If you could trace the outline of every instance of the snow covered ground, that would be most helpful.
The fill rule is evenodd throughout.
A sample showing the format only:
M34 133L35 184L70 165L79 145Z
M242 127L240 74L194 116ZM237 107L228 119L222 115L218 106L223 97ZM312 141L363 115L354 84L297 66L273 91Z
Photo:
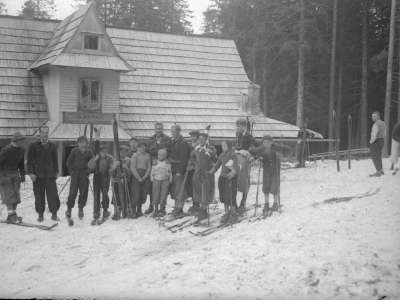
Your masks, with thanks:
M259 222L243 222L206 237L195 237L186 230L174 234L161 227L152 218L141 218L137 220L109 221L101 226L90 226L92 203L90 196L84 221L79 221L76 216L77 210L73 211L76 227L68 227L64 218L67 189L62 194L61 222L53 231L49 232L28 228L0 224L0 298L43 297L133 298L160 299L330 299L400 299L400 174L393 176L388 174L380 178L369 178L368 174L374 171L370 160L353 161L353 168L350 172L342 161L342 171L337 174L335 162L320 162L305 169L291 169L282 171L282 195L283 213ZM27 182L23 190L23 202L19 211L26 221L36 222L31 184ZM376 188L380 188L376 195L341 202L323 203L327 198L338 197L359 196ZM255 201L255 185L250 192L250 203ZM51 224L50 215L45 215L46 223ZM257 174L254 169L253 182ZM3 209L2 218L7 213Z

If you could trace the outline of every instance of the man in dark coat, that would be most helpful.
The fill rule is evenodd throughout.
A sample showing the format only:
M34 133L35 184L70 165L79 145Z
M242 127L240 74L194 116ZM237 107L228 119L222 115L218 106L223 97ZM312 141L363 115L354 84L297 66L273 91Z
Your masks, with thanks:
M33 183L33 190L35 198L35 208L38 214L38 222L43 222L43 215L45 208L45 199L47 198L48 207L52 215L52 220L58 221L57 213L60 207L60 202L57 191L56 180L58 176L58 159L56 145L48 141L49 128L46 126L40 127L40 140L31 144L28 150L27 159L27 171Z
M21 201L20 196L20 184L25 181L24 156L25 151L22 145L25 139L19 132L16 132L11 139L11 143L3 148L0 152L0 193L3 205L6 205L8 213L7 222L17 222L22 220L22 218L18 217L16 212L17 206Z
M171 198L175 200L175 207L173 213L176 216L183 214L183 210L184 202L187 197L184 180L185 174L190 156L191 150L190 145L186 142L181 134L181 129L179 125L173 125L171 128L171 135L172 137L169 148L169 160L171 164L172 168L172 172L173 178L171 188Z
M239 209L240 214L244 212L246 208L246 204L247 196L249 190L250 184L250 168L251 170L250 161L250 156L249 149L258 145L254 138L248 130L247 121L246 119L238 119L236 123L236 144L235 149L237 154L237 158L239 166L238 181L238 191L242 193L242 197Z
M89 172L88 163L93 156L92 151L88 147L88 139L84 136L82 136L77 139L78 146L72 150L66 162L69 173L71 177L69 194L67 204L66 218L71 218L71 210L75 205L75 201L79 190L78 208L79 210L78 215L81 220L84 215L83 209L86 205L88 195L89 181Z

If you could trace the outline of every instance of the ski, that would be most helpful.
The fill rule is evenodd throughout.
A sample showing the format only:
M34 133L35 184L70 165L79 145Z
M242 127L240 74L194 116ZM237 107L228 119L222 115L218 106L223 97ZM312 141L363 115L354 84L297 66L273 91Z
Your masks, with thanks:
M58 224L59 223L55 223L49 226L45 225L35 224L22 221L20 222L9 222L4 220L3 219L0 223L12 225L23 226L23 227L36 228L42 230L47 230L47 231L51 230L57 226Z

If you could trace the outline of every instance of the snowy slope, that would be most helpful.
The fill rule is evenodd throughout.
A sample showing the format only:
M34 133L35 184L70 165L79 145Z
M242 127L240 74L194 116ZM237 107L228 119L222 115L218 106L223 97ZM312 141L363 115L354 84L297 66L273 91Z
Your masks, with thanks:
M107 298L116 297L158 299L172 298L183 299L376 299L387 295L387 299L400 299L400 176L386 175L380 178L369 178L368 174L373 172L372 162L367 160L353 162L353 168L350 172L342 162L342 172L338 173L334 162L321 162L311 165L306 169L289 169L282 172L282 201L284 212L269 219L252 223L244 222L209 236L200 238L193 236L186 230L174 234L161 227L151 217L137 220L110 221L99 227L90 226L92 203L90 196L84 221L77 220L77 210L73 211L76 223L73 229L67 226L64 217L67 190L62 193L61 223L51 232L0 224L0 271L0 297L86 297ZM36 221L30 182L26 183L20 213L26 221ZM337 203L325 204L324 200L334 197L358 196L380 187L376 195ZM249 201L253 202L255 198L255 187L253 184ZM50 223L50 215L46 215L46 223ZM253 169L253 182L257 174Z

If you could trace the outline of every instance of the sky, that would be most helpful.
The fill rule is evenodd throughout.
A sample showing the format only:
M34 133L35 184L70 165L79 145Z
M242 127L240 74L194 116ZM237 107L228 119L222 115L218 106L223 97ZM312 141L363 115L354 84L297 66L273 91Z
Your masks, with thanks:
M207 9L209 0L188 0L190 8L193 12L192 24L194 32L198 34L202 32L203 12ZM55 19L63 19L73 12L77 8L73 6L75 2L74 0L54 0L56 6L56 10L54 16ZM3 0L6 6L7 12L10 15L18 15L25 0Z

